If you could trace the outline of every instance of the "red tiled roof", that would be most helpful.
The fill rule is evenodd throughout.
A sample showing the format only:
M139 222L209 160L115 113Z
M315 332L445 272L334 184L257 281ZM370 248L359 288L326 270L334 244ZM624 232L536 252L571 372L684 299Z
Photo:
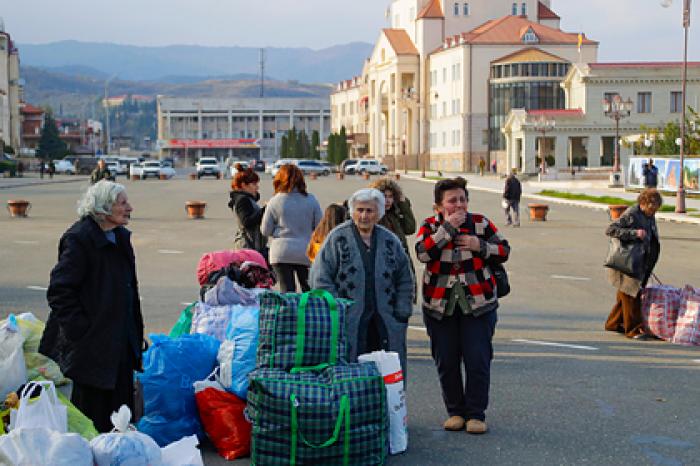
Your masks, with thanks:
M418 51L407 33L404 29L383 29L383 31L391 45L397 55L418 55Z
M546 19L560 19L560 17L556 14L549 8L541 2L538 2L538 18L539 20Z
M533 116L547 116L551 117L562 116L579 117L583 117L583 112L581 108L577 109L545 109L531 110L527 110L527 114Z
M21 109L21 113L26 114L43 114L44 110L27 103L25 103L23 107Z
M442 10L441 3L439 0L431 0L431 2L424 7L418 14L417 19L422 19L433 18L444 19L444 14Z
M641 68L680 68L683 63L681 62L610 62L606 63L590 63L589 66L592 69L626 68L628 69ZM700 62L688 62L687 67L700 67Z

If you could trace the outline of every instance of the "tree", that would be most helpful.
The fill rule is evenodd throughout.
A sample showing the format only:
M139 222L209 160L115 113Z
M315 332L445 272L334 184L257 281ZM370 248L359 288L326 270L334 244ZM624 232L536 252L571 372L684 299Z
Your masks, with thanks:
M338 163L340 163L348 158L348 150L347 141L346 130L344 126L342 126L339 134L337 143L338 145Z
M327 140L327 160L332 164L337 165L337 160L336 147L335 143L336 137L335 133L330 133Z
M297 137L296 130L293 126L287 133L288 145L288 157L298 157L297 150Z
M301 151L301 157L307 159L311 158L311 143L309 139L308 134L303 129L299 135L298 141L300 141Z
M42 130L37 153L38 157L44 159L58 159L64 157L68 152L65 142L60 139L57 126L52 114L47 112Z
M679 146L675 143L680 137L680 127L679 123L675 121L670 121L661 129L654 127L649 127L645 125L640 125L640 130L653 144L648 148L644 145L644 141L640 140L636 145L636 153L643 155L679 155ZM685 129L686 129L685 138L685 154L694 155L700 154L700 114L693 107L688 106Z
M319 149L320 145L320 138L319 131L315 130L312 132L311 143L310 154L311 158L316 160L320 159L320 153Z
M281 139L280 152L280 158L288 158L289 156L289 148L288 139L286 135L283 135Z
M295 157L298 158L305 158L304 150L303 145L303 131L301 132L296 134L295 137Z

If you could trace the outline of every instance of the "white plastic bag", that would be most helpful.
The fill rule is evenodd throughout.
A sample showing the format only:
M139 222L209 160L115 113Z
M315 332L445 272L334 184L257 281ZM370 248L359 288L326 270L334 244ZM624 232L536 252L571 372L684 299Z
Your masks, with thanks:
M15 430L6 435L0 436L0 464L42 466L93 466L93 457L88 442L78 434L63 434L44 428L24 428Z
M4 400L7 395L16 390L27 381L27 375L23 347L24 338L21 333L15 316L12 313L8 318L0 327L0 401Z
M390 429L390 452L392 455L406 451L408 444L407 411L403 378L403 372L400 363L398 353L394 352L376 351L358 357L358 362L374 362L377 366L385 382L387 397L387 407L389 415Z
M67 433L67 407L60 402L56 394L54 383L50 381L32 381L25 385L20 395L18 410L11 410L10 430L30 428L44 428L61 433ZM42 389L40 394L36 399L31 399L31 394L38 385Z
M162 448L162 458L163 466L204 466L203 460L200 452L197 447L199 443L196 435L184 437L180 440L172 443Z
M118 412L113 412L110 418L114 426L113 433L102 434L94 438L90 443L95 466L127 465L132 466L162 466L161 449L154 440L146 434L135 431L134 427L130 425L131 411L126 405L122 405Z

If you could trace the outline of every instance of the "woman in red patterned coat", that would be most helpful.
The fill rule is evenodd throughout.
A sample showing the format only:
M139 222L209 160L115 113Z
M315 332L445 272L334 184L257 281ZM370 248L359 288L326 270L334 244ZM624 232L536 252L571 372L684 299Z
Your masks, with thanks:
M490 382L490 366L493 353L492 340L497 320L496 310L498 306L496 281L488 263L504 263L508 258L510 250L507 242L492 223L482 215L468 212L468 193L465 179L459 178L442 180L436 184L434 192L436 216L425 219L419 230L416 248L418 260L426 264L422 282L424 319L431 342L431 352L437 368L444 400L449 417L442 426L447 430L456 431L465 429L472 434L486 433L485 412L487 407ZM466 382L462 375L462 363L465 367Z

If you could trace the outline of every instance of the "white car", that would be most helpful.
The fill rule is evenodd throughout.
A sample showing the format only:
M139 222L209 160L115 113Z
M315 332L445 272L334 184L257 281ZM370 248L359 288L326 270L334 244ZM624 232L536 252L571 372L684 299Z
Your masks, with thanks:
M217 158L213 157L202 157L197 161L196 166L196 173L198 179L204 176L210 175L219 178L221 171Z
M120 165L118 161L106 161L106 167L109 171L112 177L115 178L120 172Z
M296 164L298 160L296 159L279 159L273 164L271 169L270 172L273 177L276 176L277 173L282 165L289 164Z
M370 159L361 159L356 164L345 166L345 172L351 174L383 174L387 172L387 168L384 164L380 164L378 160Z
M229 171L230 177L232 178L236 175L237 171L236 165L240 164L244 170L250 167L250 163L246 161L236 160L234 160L230 162Z
M119 163L119 174L126 175L129 171L130 166L133 164L139 163L139 159L136 157L121 157L118 159Z
M69 160L62 159L54 162L55 169L57 174L62 174L73 175L75 172L75 167L73 161Z
M140 168L141 170L141 178L145 179L149 177L159 178L161 175L165 175L167 179L172 178L175 174L175 170L171 166L167 165L160 161L156 160L150 160L142 163Z
M304 175L308 175L313 173L326 176L330 174L330 168L325 166L316 160L300 160L296 162L297 167L302 171Z
M130 177L138 176L142 176L143 172L143 168L142 163L132 163L129 168L129 171Z

